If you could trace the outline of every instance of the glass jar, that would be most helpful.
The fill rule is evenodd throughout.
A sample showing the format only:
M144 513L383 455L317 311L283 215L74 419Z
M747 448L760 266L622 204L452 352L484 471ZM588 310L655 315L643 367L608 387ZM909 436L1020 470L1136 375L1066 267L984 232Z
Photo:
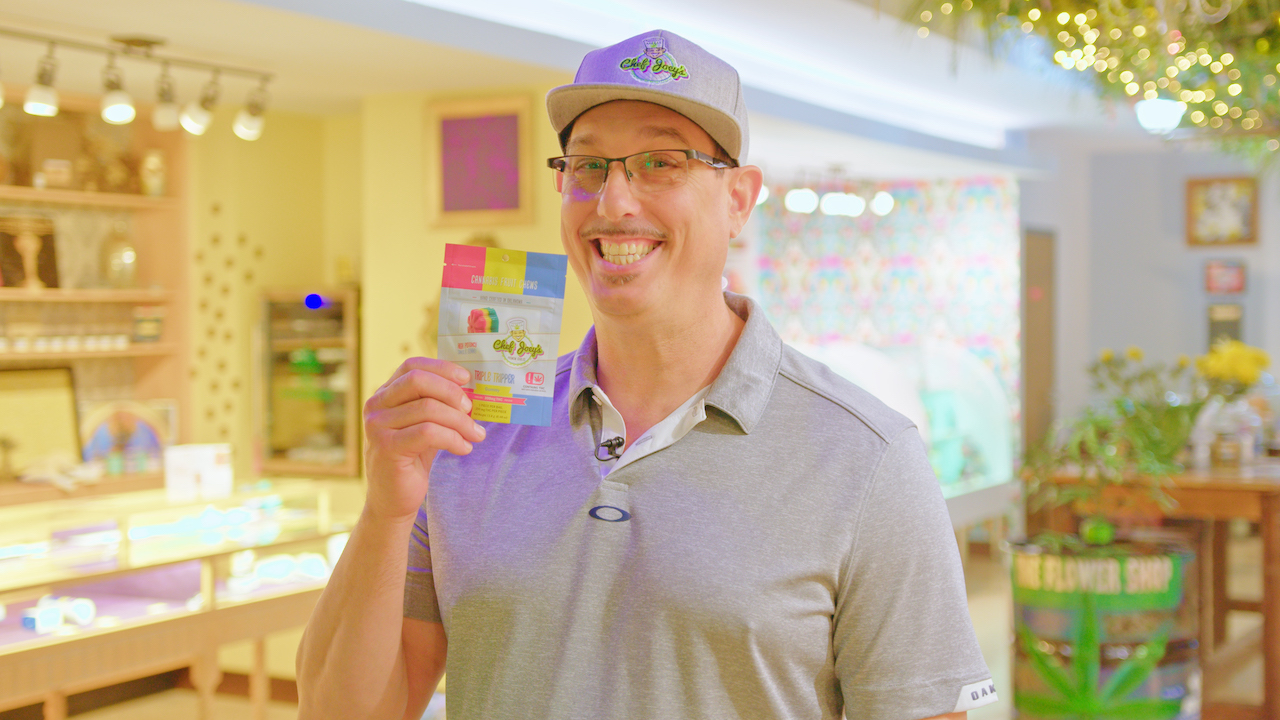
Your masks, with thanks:
M127 222L117 221L112 230L103 243L101 253L101 272L106 285L113 288L130 288L136 286L137 272L137 253L128 231Z

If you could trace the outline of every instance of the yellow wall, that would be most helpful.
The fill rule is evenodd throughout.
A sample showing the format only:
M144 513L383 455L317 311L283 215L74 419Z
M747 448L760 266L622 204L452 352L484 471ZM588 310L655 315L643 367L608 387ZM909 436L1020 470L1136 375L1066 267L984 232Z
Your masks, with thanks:
M191 141L192 207L191 216L192 442L232 442L237 477L253 477L255 446L254 386L257 381L253 347L258 333L259 291L264 288L314 286L324 281L323 168L324 122L317 117L276 111L269 113L264 133L257 142L245 142L231 133L231 121L238 108L220 108L209 131Z
M540 160L560 154L558 143L546 118L543 99L550 86L487 89L466 94L471 97L527 94L534 109L532 120L534 143L534 220L532 224L441 229L429 228L426 215L426 107L430 99L461 96L408 93L373 96L364 99L361 115L363 158L363 212L364 242L361 259L362 313L362 361L363 389L366 395L375 390L406 357L433 351L434 341L426 342L423 335L439 297L444 244L463 242L479 232L491 234L501 246L528 251L563 253L559 233L559 198ZM571 278L566 287L565 310L559 352L575 350L591 322L587 302L577 282Z
M323 239L325 263L324 273L326 284L333 285L358 282L362 245L363 172L361 118L359 112L350 114L326 117L323 122L323 158L324 174Z

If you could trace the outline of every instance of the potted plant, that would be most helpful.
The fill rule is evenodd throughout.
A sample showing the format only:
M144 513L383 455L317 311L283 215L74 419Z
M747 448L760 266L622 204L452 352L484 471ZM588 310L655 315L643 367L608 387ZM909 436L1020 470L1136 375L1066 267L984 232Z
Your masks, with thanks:
M1194 589L1187 576L1195 554L1188 545L1150 532L1117 539L1115 525L1104 515L1103 498L1108 486L1140 484L1151 502L1167 511L1174 503L1165 490L1170 475L1181 472L1188 457L1187 444L1207 408L1245 391L1259 377L1250 373L1265 356L1252 347L1221 344L1194 364L1185 355L1172 364L1147 361L1139 348L1131 347L1121 356L1106 350L1088 368L1101 401L1074 418L1060 424L1029 453L1023 469L1031 509L1069 504L1085 514L1076 534L1048 533L1012 546L1016 641L1014 677L1015 704L1020 718L1199 718L1198 612Z

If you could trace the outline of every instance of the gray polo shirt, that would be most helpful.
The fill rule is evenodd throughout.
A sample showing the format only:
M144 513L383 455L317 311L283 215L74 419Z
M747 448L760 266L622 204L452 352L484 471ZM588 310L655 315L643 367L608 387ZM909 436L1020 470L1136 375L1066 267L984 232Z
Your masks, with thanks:
M467 457L438 453L410 544L404 615L444 624L448 639L448 712L451 720L803 718L916 720L985 704L996 697L969 619L962 571L945 504L922 443L911 422L823 366L784 345L754 302L726 293L727 303L747 321L738 343L706 397L706 418L671 446L601 476L596 457L601 417L590 390L595 381L596 347L592 331L577 352L559 359L551 427L487 424L488 437Z

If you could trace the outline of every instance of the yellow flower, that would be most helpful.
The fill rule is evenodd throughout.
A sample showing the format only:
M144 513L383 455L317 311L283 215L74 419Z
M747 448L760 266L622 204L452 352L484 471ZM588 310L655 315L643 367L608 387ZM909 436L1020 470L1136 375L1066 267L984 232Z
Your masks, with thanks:
M1100 353L1099 358L1102 363L1108 363L1112 362L1115 358L1114 352L1109 349L1103 349Z
M1216 342L1209 353L1197 359L1196 364L1198 371L1207 378L1236 384L1247 388L1259 380L1262 372L1270 363L1269 355L1260 349L1249 346L1239 341L1231 340Z
M1144 356L1143 352L1138 346L1129 346L1126 350L1126 356L1135 362L1141 362Z
M1178 356L1177 363L1177 369L1183 369L1187 368L1190 364L1190 358L1185 354L1183 354Z

